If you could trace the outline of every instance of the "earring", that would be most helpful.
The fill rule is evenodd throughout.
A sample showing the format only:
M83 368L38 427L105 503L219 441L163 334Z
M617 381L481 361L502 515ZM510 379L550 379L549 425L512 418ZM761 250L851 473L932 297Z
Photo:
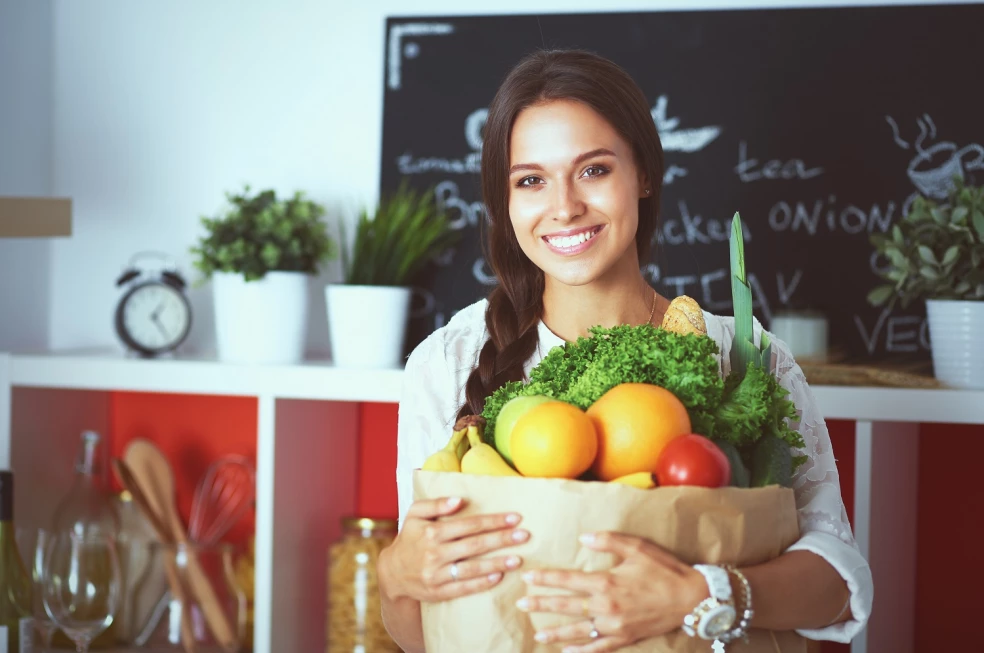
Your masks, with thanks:
M651 190L649 189L645 189L646 196L651 194Z

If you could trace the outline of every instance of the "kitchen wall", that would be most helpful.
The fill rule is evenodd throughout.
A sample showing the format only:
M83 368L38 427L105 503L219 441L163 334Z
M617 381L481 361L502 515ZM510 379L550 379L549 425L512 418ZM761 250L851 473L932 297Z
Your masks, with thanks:
M52 4L49 0L0 0L0 195L48 195L52 190ZM51 322L51 242L43 239L0 239L0 351L42 348L48 345L48 332Z
M74 198L75 232L71 238L44 243L0 240L0 272L29 270L0 285L0 312L19 315L14 334L4 327L0 348L15 349L39 342L52 348L117 347L111 319L119 294L114 282L129 258L138 251L157 248L175 257L183 273L194 279L187 250L200 233L198 216L218 210L225 192L247 183L286 192L301 188L348 220L362 203L375 201L378 183L381 130L384 21L390 15L528 13L531 5L520 0L466 2L446 0L343 2L332 0L212 0L206 3L184 0L131 2L124 0L0 0L3 10L0 70L4 98L0 102L0 134L4 135L0 164L0 190L49 191ZM211 300L207 286L190 290L196 317L188 349L212 348ZM321 283L313 285L309 348L313 355L328 349ZM543 0L535 5L536 12L599 11L600 3L584 0ZM707 0L686 5L703 8L833 4L825 2ZM671 0L619 0L604 5L606 12L682 6ZM339 267L330 265L319 281L336 278ZM26 180L9 174L24 165Z

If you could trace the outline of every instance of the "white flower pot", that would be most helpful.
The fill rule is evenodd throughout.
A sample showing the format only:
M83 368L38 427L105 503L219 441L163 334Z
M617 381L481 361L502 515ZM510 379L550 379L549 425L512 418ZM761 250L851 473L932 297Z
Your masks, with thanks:
M258 280L245 281L242 275L236 273L216 272L212 278L218 359L226 362L291 364L303 361L306 339L309 275L299 272L273 271Z
M935 377L946 385L959 388L984 389L984 301L926 300L934 373Z
M333 361L338 367L373 369L403 368L403 352L411 295L411 289L403 287L328 284L325 289L325 294L330 343Z

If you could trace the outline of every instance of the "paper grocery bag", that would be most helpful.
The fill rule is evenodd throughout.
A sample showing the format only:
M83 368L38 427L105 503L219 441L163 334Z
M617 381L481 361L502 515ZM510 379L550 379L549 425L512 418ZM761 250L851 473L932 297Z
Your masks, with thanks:
M582 533L608 530L645 537L677 555L684 563L753 565L775 558L800 537L793 490L776 486L752 489L680 487L641 489L620 484L536 478L486 476L418 470L414 472L414 495L416 499L460 496L468 502L459 515L516 512L524 517L520 526L532 534L527 542L507 550L523 557L522 570L509 573L489 591L445 602L422 605L423 628L427 653L559 653L561 646L537 644L532 637L538 629L583 620L579 617L521 612L514 603L528 592L555 593L561 590L526 585L519 576L523 569L562 568L592 571L608 569L618 560L611 554L582 547L577 537ZM806 640L792 631L775 632L752 629L748 644L739 641L728 645L727 651L744 652L806 653ZM620 651L656 653L712 651L710 642L690 638L679 629L667 635L641 642Z

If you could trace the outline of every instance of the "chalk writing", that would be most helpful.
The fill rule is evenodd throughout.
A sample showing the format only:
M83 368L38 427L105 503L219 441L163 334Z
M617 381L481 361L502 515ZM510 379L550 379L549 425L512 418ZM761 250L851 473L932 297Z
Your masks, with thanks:
M855 234L887 231L891 226L896 204L889 201L884 211L877 204L873 204L870 210L866 211L854 205L848 205L840 209L835 206L836 196L830 195L826 202L817 199L811 204L807 202L795 202L792 206L786 201L777 202L770 210L768 219L770 227L777 232L791 232L804 231L811 235L816 235L822 226L831 232L839 230L849 234Z
M685 294L695 298L703 309L709 312L726 311L732 308L730 284L730 268L721 268L699 275L679 275L662 277L659 264L646 264L641 270L644 276L654 285L663 285L671 297ZM766 322L771 321L772 313L768 298L755 274L750 272L747 276L752 291L753 307L759 309Z
M659 133L664 151L695 152L703 149L720 135L722 129L718 126L686 129L678 130L679 118L667 118L667 106L668 100L666 95L660 95L651 110L651 114Z
M861 316L854 314L854 322L869 354L874 354L882 343L888 353L914 353L921 349L930 351L930 342L928 328L928 320L910 315L901 315L891 316L891 308L884 308L879 314L873 326L870 330Z
M969 144L959 149L956 143L948 141L941 141L927 148L922 146L926 138L936 139L936 125L927 113L917 120L919 133L912 146L916 154L907 167L907 173L910 180L919 191L930 198L941 200L946 198L953 186L954 177L963 179L967 171L984 170L984 146L976 143ZM891 116L886 116L886 120L892 129L893 140L900 148L908 150L911 145L901 137L899 126Z
M453 25L446 23L406 23L391 26L389 37L388 78L389 89L400 90L402 83L402 65L403 57L414 58L419 54L419 46L415 43L406 48L402 47L402 41L405 36L413 36L442 35L453 33L454 29Z
M807 168L805 163L799 159L792 159L785 162L778 160L770 160L757 169L758 159L747 159L747 145L745 141L740 141L739 148L738 163L734 169L742 182L750 182L762 179L782 179L786 180L797 179L807 179L815 177L823 173L823 168L817 167Z
M730 218L726 220L713 218L705 220L701 215L691 215L686 200L679 200L678 205L680 218L667 218L662 221L662 226L657 236L661 236L668 245L698 244L709 244L715 242L727 242L730 237L731 225ZM744 240L749 243L752 239L751 231L743 219L742 224Z
M441 211L448 213L451 220L450 225L452 229L459 230L469 227L477 227L482 217L486 215L484 205L481 201L467 202L461 198L458 185L454 181L446 180L436 185L434 189L434 196L436 207Z

